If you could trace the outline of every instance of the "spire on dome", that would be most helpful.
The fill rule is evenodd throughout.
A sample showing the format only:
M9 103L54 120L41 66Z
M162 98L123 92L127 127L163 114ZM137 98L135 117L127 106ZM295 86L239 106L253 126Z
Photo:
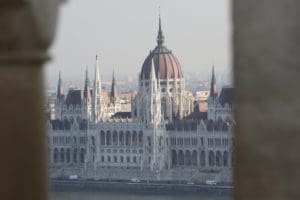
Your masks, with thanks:
M164 42L164 37L161 26L161 21L160 8L159 11L159 28L158 32L157 41L158 46L162 46Z

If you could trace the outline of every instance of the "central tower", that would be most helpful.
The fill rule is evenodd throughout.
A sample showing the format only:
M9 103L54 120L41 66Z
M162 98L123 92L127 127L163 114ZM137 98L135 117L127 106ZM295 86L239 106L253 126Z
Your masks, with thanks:
M133 108L133 116L137 118L142 121L146 120L147 113L152 113L153 106L151 106L147 103L150 98L150 95L158 95L160 96L160 109L161 115L160 120L163 122L171 122L175 119L181 119L187 115L191 112L190 105L187 106L187 101L189 105L190 104L189 100L185 94L185 83L181 67L179 61L165 45L165 40L164 35L162 29L162 25L160 15L159 18L159 22L157 40L157 44L155 48L149 54L146 58L142 66L141 71L139 75L139 89L136 101L136 108ZM157 86L156 93L154 94L150 90L151 86L153 90L153 79L157 80L156 88ZM154 72L155 77L152 76Z

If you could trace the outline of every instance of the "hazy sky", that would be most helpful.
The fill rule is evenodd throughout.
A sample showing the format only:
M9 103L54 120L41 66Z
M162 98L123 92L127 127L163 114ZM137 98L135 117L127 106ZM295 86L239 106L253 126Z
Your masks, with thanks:
M61 69L64 80L79 79L83 79L86 66L88 67L91 80L94 69L96 52L100 55L100 70L103 76L110 76L114 67L117 75L128 73L137 76L146 57L151 49L155 48L158 25L158 8L160 5L162 21L162 27L165 38L165 44L178 58L184 72L203 72L210 71L210 66L214 64L217 72L221 72L230 70L230 14L229 0L89 0L85 1L81 0L69 0L61 9L56 38L55 42L50 51L52 59L46 66L46 77L48 81L52 83L57 80L58 72Z

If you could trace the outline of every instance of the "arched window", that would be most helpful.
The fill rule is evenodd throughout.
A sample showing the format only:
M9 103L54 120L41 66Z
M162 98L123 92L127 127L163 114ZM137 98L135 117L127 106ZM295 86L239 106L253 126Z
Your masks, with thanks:
M128 146L130 145L131 135L130 137L130 133L128 130L126 133L126 138L125 145Z
M65 149L61 148L60 153L60 162L63 163L65 162L65 155L64 150Z
M77 163L77 148L75 148L73 152L73 162L76 163Z
M56 147L54 150L53 160L54 158L54 163L57 163L58 161L58 150Z
M143 144L143 133L144 132L140 131L138 136L138 140L139 146L142 146Z
M228 167L228 152L226 151L224 151L223 156L223 165L224 167Z
M209 151L209 166L211 167L215 165L215 159L214 152L213 151Z
M132 139L133 146L137 146L137 133L138 132L134 131L133 130Z
M148 141L148 146L151 146L151 137L149 136L147 137Z
M188 166L192 165L191 164L191 154L189 150L186 150L185 155L185 164Z
M205 167L206 163L206 158L205 151L201 151L200 160L200 165L203 167Z
M220 167L222 164L222 156L220 151L217 151L216 156L216 166Z
M122 146L124 145L124 135L123 131L120 131L119 134L119 145Z
M172 150L172 166L176 166L177 164L177 154L176 150Z
M114 131L113 134L113 145L116 146L118 145L118 136L117 131Z
M123 157L124 156L120 156L120 162L123 163L124 162Z
M106 145L111 145L111 132L109 131L107 131L106 136Z
M198 153L195 149L192 154L192 164L193 166L197 166L198 164L198 158L197 160L198 156Z
M105 133L106 132L102 131L100 133L100 143L101 145L105 145Z
M91 137L92 143L93 147L95 144L95 140L94 136Z
M81 148L80 151L80 163L84 163L85 159L85 149Z
M76 146L77 143L76 136L73 136L73 142Z
M66 162L69 163L70 163L70 155L71 157L70 152L70 148L67 149L66 158Z
M184 165L184 154L182 150L179 150L178 155L178 164L180 165Z

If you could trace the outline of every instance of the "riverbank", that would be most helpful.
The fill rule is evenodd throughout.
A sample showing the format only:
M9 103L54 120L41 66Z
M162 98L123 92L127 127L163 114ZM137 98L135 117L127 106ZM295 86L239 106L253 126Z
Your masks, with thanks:
M142 182L144 183L122 182L106 181L84 180L51 180L51 190L54 191L119 191L133 193L151 193L151 194L155 193L159 194L182 193L200 193L207 194L230 195L232 194L233 188L232 186L218 185L191 184L170 184L155 182L157 183L150 183Z

